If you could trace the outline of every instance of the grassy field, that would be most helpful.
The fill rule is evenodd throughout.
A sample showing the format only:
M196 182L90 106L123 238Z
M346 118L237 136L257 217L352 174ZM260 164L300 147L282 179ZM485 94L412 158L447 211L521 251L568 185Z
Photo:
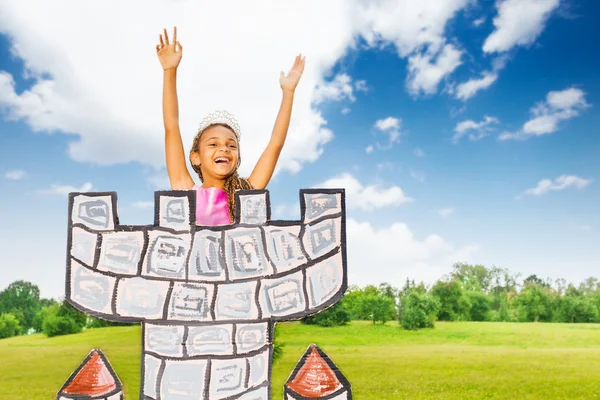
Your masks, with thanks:
M316 343L330 356L351 382L355 399L512 399L600 399L600 324L445 323L437 323L435 329L416 332L403 331L396 323L375 326L367 322L355 322L345 327L321 328L294 323L281 324L281 341L285 343L284 356L273 368L273 400L282 399L282 386L309 343ZM65 380L93 347L102 349L125 385L126 399L138 400L141 340L140 327L97 328L80 334L53 338L37 335L0 340L0 400L24 400L53 399Z

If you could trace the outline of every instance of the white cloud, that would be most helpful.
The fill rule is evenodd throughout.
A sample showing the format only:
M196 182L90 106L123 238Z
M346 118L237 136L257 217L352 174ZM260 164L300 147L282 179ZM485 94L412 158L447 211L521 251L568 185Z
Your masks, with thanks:
M483 24L486 20L486 17L484 16L473 21L473 26L478 27Z
M394 143L398 143L400 138L400 132L401 120L397 118L393 117L386 117L388 118L378 120L375 122L374 127L388 136L388 143L385 145L380 145L378 142L378 146L383 149L390 149Z
M166 169L161 169L154 171L151 175L147 177L147 180L151 185L160 190L169 190L171 187L170 180L168 175Z
M41 189L40 192L46 194L51 194L64 196L68 196L69 193L76 192L88 192L92 191L93 185L89 182L85 182L82 186L78 188L70 185L66 185L52 184L49 189Z
M423 172L411 169L410 172L411 177L418 180L422 182L424 182L426 177L424 172L423 174Z
M413 150L413 154L417 157L424 157L425 155L424 151L420 148L416 148Z
M366 153L372 153L374 149L375 148L371 145L370 145L366 147L366 150L365 148Z
M438 215L443 218L447 217L455 212L456 211L452 208L445 208L437 210Z
M347 107L343 107L345 108L342 108L341 113L342 115L346 115L350 113L351 111L351 109Z
M573 87L560 91L552 91L547 94L546 101L539 103L531 109L532 118L523 125L522 129L516 132L505 132L499 136L498 140L525 139L532 136L539 136L553 133L558 130L560 121L570 119L579 115L579 113L589 107L585 99L585 93L581 90Z
M484 43L483 47L483 51L487 53L502 52L507 51L516 46L526 46L532 44L542 32L548 19L551 14L560 4L560 0L501 0L496 3L498 14L493 21L495 29L488 37Z
M471 140L479 140L488 135L489 131L491 130L490 125L499 123L499 121L496 117L484 116L484 119L480 122L476 122L472 120L468 120L462 121L456 125L455 130L454 128L455 133L453 136L452 141L456 143L464 136L468 134L468 138Z
M19 180L23 179L26 175L26 172L23 170L11 170L13 171L9 171L5 172L4 176L6 179L15 180Z
M275 206L272 210L272 220L287 220L291 219L298 220L300 217L300 211L299 202L294 204L280 204Z
M347 99L354 103L355 100L351 77L346 74L338 74L331 82L324 82L317 85L313 93L313 100L314 104L319 104L326 101L340 101L344 99Z
M523 193L527 195L540 196L551 191L558 191L571 188L583 189L591 183L592 179L586 179L572 175L561 175L553 181L549 179L544 179L539 181L536 187L528 189Z
M402 58L425 55L412 60L411 74L415 80L414 87L432 90L432 83L451 70L457 52L451 47L444 47L446 24L471 0L422 0L416 3L411 0L367 2L356 0L286 2L277 8L268 0L240 1L152 3L133 1L120 5L118 14L109 2L93 1L82 3L65 1L41 2L24 0L0 3L0 31L12 40L13 52L26 66L26 73L36 82L21 94L15 91L14 81L8 73L0 74L0 106L6 109L8 118L25 121L35 132L64 132L72 136L68 149L73 160L103 165L138 162L159 168L164 166L164 137L160 106L162 74L154 49L161 29L178 25L178 38L185 48L178 78L180 121L184 144L188 149L200 118L216 109L226 109L236 115L242 128L243 161L240 173L247 176L268 141L281 94L278 82L279 71L288 69L299 51L307 56L307 65L296 95L289 135L277 168L295 173L306 163L317 161L333 136L320 112L311 105L314 89L341 59L355 47L362 36L371 47L393 44ZM227 16L227 29L223 29L223 15Z
M452 73L456 68L462 64L461 60L462 52L454 47L452 44L447 44L438 52L417 53L409 58L409 73L407 77L407 87L409 92L414 95L422 94L435 94L441 80Z
M431 234L421 239L417 238L405 223L395 222L388 226L378 229L368 222L360 222L354 219L347 219L347 238L349 284L357 284L361 286L386 282L401 288L407 277L418 282L422 280L427 284L431 284L450 271L453 264L457 262L470 262L478 249L478 245L472 244L457 246L437 234ZM377 268L371 267L377 264Z
M493 72L485 72L481 78L474 78L460 84L456 87L455 96L457 98L464 101L468 100L481 90L487 89L489 87L496 81L498 77L497 73Z
M379 208L401 205L413 201L414 199L407 197L399 186L392 186L388 188L382 188L377 185L370 185L364 186L351 174L345 173L314 186L320 188L344 188L346 193L346 201L349 208L359 209L365 211L372 211Z
M133 207L141 209L149 209L154 208L155 205L153 201L138 201L134 203L133 202Z
M355 82L355 89L358 91L364 92L368 92L369 90L369 89L365 80L358 80L356 81Z

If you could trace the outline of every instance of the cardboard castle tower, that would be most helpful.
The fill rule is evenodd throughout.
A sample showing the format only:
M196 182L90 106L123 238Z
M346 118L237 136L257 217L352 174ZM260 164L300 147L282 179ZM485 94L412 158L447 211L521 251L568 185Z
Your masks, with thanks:
M271 398L271 361L274 323L302 318L322 311L339 300L347 288L345 221L345 197L343 190L312 189L300 191L301 221L270 221L269 191L239 191L236 195L237 213L234 225L208 227L195 225L195 191L161 191L155 193L155 218L153 226L128 226L119 224L116 193L70 193L69 198L69 224L67 258L66 297L71 304L90 315L112 321L141 322L143 339L140 399L148 400L234 400L266 400Z

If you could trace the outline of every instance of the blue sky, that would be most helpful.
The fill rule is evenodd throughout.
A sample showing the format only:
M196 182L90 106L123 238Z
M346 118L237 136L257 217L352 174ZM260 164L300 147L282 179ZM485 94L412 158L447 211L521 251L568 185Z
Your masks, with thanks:
M515 272L578 282L589 276L600 277L600 188L600 113L600 55L594 49L600 5L592 1L541 0L500 2L453 0L437 7L435 2L402 0L377 2L294 3L277 11L258 1L259 17L245 18L241 5L178 2L139 11L140 4L127 5L117 17L104 3L89 3L87 12L66 1L77 19L61 14L57 7L28 9L27 1L0 6L0 249L0 288L19 278L38 283L45 297L63 295L68 190L117 191L121 223L146 224L153 220L153 190L166 189L160 108L161 71L152 49L163 26L177 25L184 51L179 80L183 141L189 147L196 124L211 110L225 107L238 116L242 129L242 174L249 172L268 138L281 97L277 82L279 70L289 68L297 51L307 55L307 67L296 96L293 119L280 168L269 186L275 218L297 218L298 189L316 186L347 187L350 284L389 282L400 287L407 277L433 282L451 269L452 263L461 261L500 266ZM225 30L218 17L228 6L232 24Z

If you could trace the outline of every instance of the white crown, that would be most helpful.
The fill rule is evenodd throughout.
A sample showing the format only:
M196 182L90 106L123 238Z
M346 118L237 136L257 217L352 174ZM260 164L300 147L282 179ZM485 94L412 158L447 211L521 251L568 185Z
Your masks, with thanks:
M224 110L219 110L213 112L209 114L201 121L198 133L200 133L210 126L214 124L222 123L227 125L232 128L238 140L240 140L240 136L241 134L238 122L232 114Z

